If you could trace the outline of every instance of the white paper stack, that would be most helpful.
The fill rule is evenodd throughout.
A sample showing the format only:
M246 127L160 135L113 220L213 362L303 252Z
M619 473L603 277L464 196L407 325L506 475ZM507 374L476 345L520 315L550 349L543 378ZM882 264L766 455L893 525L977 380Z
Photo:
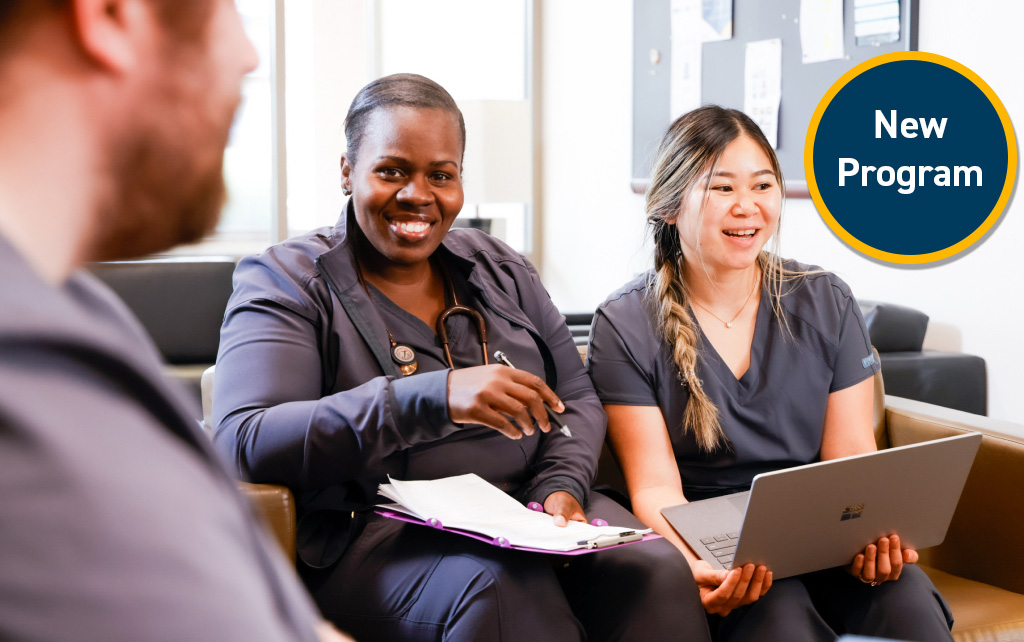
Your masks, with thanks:
M598 526L572 521L565 527L556 526L551 515L530 509L473 473L441 479L418 481L402 481L389 478L390 484L380 484L380 493L396 503L383 505L378 508L409 515L437 528L453 529L481 535L503 546L546 550L553 552L602 547L609 542L624 543L651 532L650 529L636 530L628 527Z

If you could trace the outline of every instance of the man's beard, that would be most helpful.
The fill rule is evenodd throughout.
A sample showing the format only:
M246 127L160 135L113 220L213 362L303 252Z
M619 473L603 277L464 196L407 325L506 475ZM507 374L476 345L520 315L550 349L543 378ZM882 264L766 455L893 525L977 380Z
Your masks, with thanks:
M226 198L223 170L224 148L236 105L220 106L219 113L211 113L208 96L184 90L184 86L173 82L171 86L164 86L160 99L147 102L125 127L110 153L108 189L100 201L94 228L95 233L86 260L95 261L126 259L154 253L179 245L196 242L214 229Z

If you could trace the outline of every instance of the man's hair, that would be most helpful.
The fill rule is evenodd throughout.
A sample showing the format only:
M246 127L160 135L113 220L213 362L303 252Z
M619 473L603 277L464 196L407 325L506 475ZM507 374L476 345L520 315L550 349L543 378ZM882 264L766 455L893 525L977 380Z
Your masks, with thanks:
M13 48L18 39L19 32L23 31L25 26L43 12L53 10L64 4L67 0L48 0L44 2L37 0L0 0L0 60L6 57Z
M162 24L178 39L186 43L199 42L205 33L215 4L210 0L148 0L155 8ZM16 46L20 36L33 21L48 12L58 11L66 8L71 0L0 0L0 61L7 57Z

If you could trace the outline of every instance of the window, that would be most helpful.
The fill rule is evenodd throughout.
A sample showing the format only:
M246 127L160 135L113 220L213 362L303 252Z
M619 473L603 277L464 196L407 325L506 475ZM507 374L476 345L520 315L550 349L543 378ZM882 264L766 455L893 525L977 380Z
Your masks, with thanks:
M401 71L419 73L435 80L450 91L463 110L467 122L466 205L459 219L481 218L491 225L491 231L521 251L529 252L532 187L532 117L529 92L531 0L448 0L441 5L413 0L257 0L235 0L249 35L260 54L260 65L243 81L244 102L236 118L225 159L225 176L230 195L216 233L204 243L175 253L251 253L291 235L336 222L344 200L340 187L340 158L345 146L343 118L354 95L372 78ZM285 141L275 154L275 140ZM278 184L287 200L278 199Z
M225 156L224 169L229 195L218 229L218 236L251 240L269 240L269 233L273 220L273 171L272 134L274 127L272 116L273 85L272 84L274 3L269 0L237 0L236 4L242 17L245 29L260 56L260 65L243 80L243 102L237 114Z

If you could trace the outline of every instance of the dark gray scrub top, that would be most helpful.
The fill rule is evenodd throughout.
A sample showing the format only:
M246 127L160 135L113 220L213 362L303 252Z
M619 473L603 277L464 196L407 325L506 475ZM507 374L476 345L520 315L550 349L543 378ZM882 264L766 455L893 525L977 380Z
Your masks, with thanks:
M165 378L156 348L122 302L92 276L80 271L59 286L45 282L5 239L0 237L0 455L0 640L119 640L316 641L317 613L293 569L254 518L251 507L217 457L197 421L201 410L181 386Z
M719 418L729 444L709 454L700 451L692 434L683 432L683 419L690 392L681 382L669 348L656 329L655 307L646 292L654 274L641 275L613 294L597 309L592 328L588 368L602 403L616 405L658 406L664 416L682 479L684 494L691 500L745 490L760 473L819 461L825 411L829 394L869 378L879 369L860 310L846 283L831 273L821 272L783 286L782 308L791 333L787 333L773 313L766 291L762 290L747 373L737 380L701 330L699 334L697 375L719 412ZM818 269L788 261L787 267L794 270Z
M518 440L511 440L491 428L472 425L438 440L414 446L389 460L378 474L402 475L401 479L429 479L467 472L476 472L507 492L515 493L529 481L533 473L528 463L534 460L543 433L536 431L534 435ZM488 359L490 364L496 363L493 357L494 350L502 350L516 367L534 373L543 378L544 362L531 335L522 327L511 323L491 310L478 299L468 285L462 273L449 266L448 271L460 304L473 308L484 318L488 339ZM396 342L411 347L417 355L417 371L412 376L449 369L440 338L432 327L394 303L368 282L374 305ZM449 345L455 367L459 369L485 364L476 322L465 314L450 316L447 325ZM452 450L447 446L470 439L472 450ZM472 457L458 457L459 452Z

